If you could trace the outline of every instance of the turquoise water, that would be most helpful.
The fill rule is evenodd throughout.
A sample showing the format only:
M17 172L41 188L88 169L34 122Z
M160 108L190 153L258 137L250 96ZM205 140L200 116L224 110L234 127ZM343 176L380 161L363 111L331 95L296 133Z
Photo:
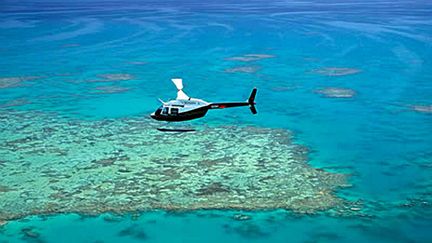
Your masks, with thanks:
M363 211L371 217L332 217L323 212L319 215L299 215L279 210L266 212L204 211L183 213L143 212L138 215L88 217L72 214L32 217L10 222L1 228L0 241L37 240L52 242L96 241L111 242L119 241L190 242L215 241L248 242L252 240L267 242L316 242L337 241L432 242L432 86L432 3L428 1L379 1L319 1L273 2L257 1L233 2L213 1L205 3L197 1L139 2L89 1L74 3L55 1L1 1L0 6L0 109L5 112L10 109L47 112L52 111L71 119L97 120L149 115L159 104L157 97L166 100L175 96L175 88L169 80L173 77L183 77L187 95L211 101L244 100L254 86L258 88L257 104L258 116L253 116L244 108L210 111L205 118L189 123L194 126L245 125L293 130L295 141L309 148L309 165L331 171L349 173L352 187L338 191L339 197L364 203ZM353 97L329 97L328 88L344 89ZM232 217L239 213L250 215L251 220L237 221ZM260 54L259 58L250 58L252 54Z

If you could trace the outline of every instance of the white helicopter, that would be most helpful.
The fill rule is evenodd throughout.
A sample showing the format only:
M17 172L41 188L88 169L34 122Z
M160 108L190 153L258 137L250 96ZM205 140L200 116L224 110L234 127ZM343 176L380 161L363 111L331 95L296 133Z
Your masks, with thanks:
M173 78L172 81L174 83L178 90L176 99L165 102L159 99L163 103L156 111L151 114L151 118L161 121L166 121L170 122L190 120L200 118L206 115L207 111L210 109L220 109L243 106L248 106L253 114L257 113L255 106L255 98L257 91L256 87L253 89L247 101L241 102L221 102L213 103L207 102L201 99L192 98L187 95L183 92L183 84L182 79L178 78Z

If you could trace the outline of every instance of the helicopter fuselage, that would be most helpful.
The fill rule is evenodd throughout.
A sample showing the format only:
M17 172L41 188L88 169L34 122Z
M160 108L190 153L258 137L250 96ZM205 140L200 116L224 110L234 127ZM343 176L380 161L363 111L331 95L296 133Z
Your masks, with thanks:
M187 100L173 100L166 102L161 106L157 110L151 114L151 117L156 120L173 122L178 121L183 121L195 119L205 116L209 109L221 109L234 107L245 106L250 106L252 112L255 114L256 112L253 99L248 101L242 102L229 102L213 103L209 103L200 99L191 98Z
M150 115L154 120L173 122L179 121L183 121L195 119L205 116L209 109L219 109L243 106L248 106L253 114L257 113L255 106L255 98L257 90L256 88L253 89L247 101L241 102L230 102L210 103L200 99L190 97L183 92L183 88L182 79L176 78L172 80L178 90L176 99L164 103L161 99L162 104L157 110Z
M172 100L165 103L159 107L156 111L151 114L151 117L156 120L165 121L183 121L190 120L198 118L205 116L207 112L210 107L210 103L204 101L199 99L191 98L187 100Z

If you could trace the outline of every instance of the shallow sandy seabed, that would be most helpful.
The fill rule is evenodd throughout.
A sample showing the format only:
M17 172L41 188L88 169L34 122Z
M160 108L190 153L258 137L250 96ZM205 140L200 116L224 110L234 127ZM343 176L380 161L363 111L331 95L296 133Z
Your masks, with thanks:
M431 113L432 115L432 105L412 105L411 108L413 111L424 113Z
M230 73L255 73L261 68L258 66L241 66L237 67L225 69L225 72Z
M3 110L0 114L0 157L2 161L1 182L0 220L9 220L31 215L71 212L90 214L113 212L117 213L157 209L176 210L217 209L243 209L248 210L281 208L301 213L313 213L321 210L336 209L340 214L357 206L334 195L336 189L349 186L346 175L332 173L310 167L306 160L307 148L292 143L290 132L286 130L254 127L205 127L198 131L185 134L163 133L156 130L157 124L146 118L141 117L93 121L71 120L46 113Z
M355 74L361 72L361 70L353 68L349 68L333 67L328 67L324 68L313 70L313 72L319 74L327 76L339 76L350 75Z
M322 95L326 97L333 98L351 98L356 95L356 92L353 90L345 88L339 88L332 87L328 88L324 88L316 90L314 91L317 93Z

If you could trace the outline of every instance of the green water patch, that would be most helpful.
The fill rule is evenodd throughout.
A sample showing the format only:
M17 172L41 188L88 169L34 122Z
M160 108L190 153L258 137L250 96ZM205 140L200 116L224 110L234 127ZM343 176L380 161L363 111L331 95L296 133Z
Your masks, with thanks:
M165 133L157 131L158 124L147 118L137 117L99 120L95 121L66 119L50 113L9 110L2 110L0 114L0 153L1 163L0 220L9 220L34 215L74 212L93 215L105 212L119 213L160 209L168 210L229 209L255 210L284 209L294 212L311 214L324 210L332 210L338 214L358 212L357 206L337 196L334 191L343 187L349 187L346 174L332 173L309 166L307 162L307 148L292 142L292 135L288 130L247 126L231 126L203 127L192 133Z

